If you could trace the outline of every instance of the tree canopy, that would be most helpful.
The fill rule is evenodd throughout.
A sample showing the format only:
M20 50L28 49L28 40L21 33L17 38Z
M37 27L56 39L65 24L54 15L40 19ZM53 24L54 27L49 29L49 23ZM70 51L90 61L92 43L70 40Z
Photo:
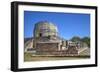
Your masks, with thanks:
M81 41L81 38L77 36L75 36L71 38L71 41L75 42L80 41Z
M79 36L75 36L70 39L70 40L74 42L81 42L86 43L89 48L90 46L90 37L86 37L80 38Z
M82 41L83 42L87 44L89 48L90 46L90 38L89 37L85 37L81 39Z

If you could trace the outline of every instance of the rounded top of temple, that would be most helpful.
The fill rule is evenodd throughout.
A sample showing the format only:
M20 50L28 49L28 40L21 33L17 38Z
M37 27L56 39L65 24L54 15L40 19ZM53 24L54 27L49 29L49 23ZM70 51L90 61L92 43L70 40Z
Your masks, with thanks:
M50 26L54 26L56 25L48 21L40 21L35 24L36 25L40 25L38 26L46 25Z
M57 36L58 31L57 26L50 22L46 21L39 21L41 22L37 22L35 25L34 32L34 36L36 37L40 37L53 36Z

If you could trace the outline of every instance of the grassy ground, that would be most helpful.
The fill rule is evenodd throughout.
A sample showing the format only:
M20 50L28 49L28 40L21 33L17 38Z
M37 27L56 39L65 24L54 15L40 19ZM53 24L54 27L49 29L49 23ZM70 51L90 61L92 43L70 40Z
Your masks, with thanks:
M25 53L24 56L24 61L27 62L31 61L29 62L34 61L44 61L57 60L69 60L82 59L88 59L90 57L88 56L72 56L74 57L70 56L40 56L42 55L38 56L37 55L31 56L33 55L29 53Z

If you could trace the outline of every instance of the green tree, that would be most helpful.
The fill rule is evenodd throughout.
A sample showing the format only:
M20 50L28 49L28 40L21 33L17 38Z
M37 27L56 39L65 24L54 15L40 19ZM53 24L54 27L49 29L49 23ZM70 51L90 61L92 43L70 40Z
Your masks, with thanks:
M85 37L81 39L82 41L83 42L87 44L89 48L90 46L90 37Z
M81 38L77 36L73 36L75 37L72 37L71 41L76 42L81 41Z

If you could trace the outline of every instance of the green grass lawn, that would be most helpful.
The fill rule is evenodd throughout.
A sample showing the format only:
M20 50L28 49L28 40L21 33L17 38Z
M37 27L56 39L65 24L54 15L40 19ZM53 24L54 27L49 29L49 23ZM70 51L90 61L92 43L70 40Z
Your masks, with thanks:
M69 60L82 59L87 59L91 57L87 56L45 56L37 55L31 56L34 54L28 53L24 53L24 60L25 62L38 61L44 61L57 60Z

